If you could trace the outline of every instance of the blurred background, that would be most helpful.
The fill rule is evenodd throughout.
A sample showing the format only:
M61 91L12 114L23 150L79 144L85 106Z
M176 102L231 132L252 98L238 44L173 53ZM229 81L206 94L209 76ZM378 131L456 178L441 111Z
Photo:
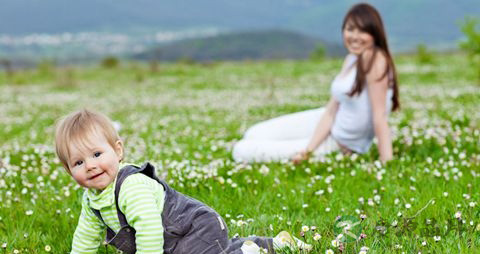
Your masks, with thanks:
M58 65L90 63L112 58L147 61L187 61L204 62L224 60L287 59L297 59L327 56L339 56L345 54L341 39L341 22L350 5L360 1L318 0L177 0L134 0L90 0L76 1L54 0L2 0L0 11L0 58L3 68L32 67L45 59ZM456 51L463 36L461 26L466 17L480 17L480 0L373 0L368 2L378 8L384 19L391 48L394 53L406 53L429 50L440 52Z

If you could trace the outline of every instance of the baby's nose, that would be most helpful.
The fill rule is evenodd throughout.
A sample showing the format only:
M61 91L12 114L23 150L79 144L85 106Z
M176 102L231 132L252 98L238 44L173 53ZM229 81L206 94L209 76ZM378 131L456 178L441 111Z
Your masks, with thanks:
M96 163L94 159L87 159L85 162L87 170L88 169L89 171L89 169L93 169L96 168Z

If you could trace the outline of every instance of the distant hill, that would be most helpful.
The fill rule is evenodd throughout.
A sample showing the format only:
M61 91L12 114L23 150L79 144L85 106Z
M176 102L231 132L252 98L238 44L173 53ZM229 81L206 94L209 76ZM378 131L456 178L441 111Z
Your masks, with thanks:
M0 34L8 34L23 35L33 33L54 33L91 31L123 33L148 29L179 31L177 30L211 27L227 31L258 29L284 29L298 31L308 35L315 36L336 42L341 42L340 24L345 13L356 0L343 1L333 0L245 0L238 1L214 0L134 0L88 0L76 1L54 0L2 0L0 10ZM417 44L424 43L432 47L454 47L461 34L458 23L467 15L480 17L480 0L367 0L379 9L384 19L392 48L397 51L415 48Z
M175 61L181 59L190 59L198 61L231 60L260 59L291 59L308 58L311 53L318 45L322 45L326 51L327 55L334 56L343 55L345 51L342 45L330 43L295 32L282 30L269 30L265 31L254 31L227 33L205 38L191 39L187 39L171 43L148 50L139 54L134 55L133 58L141 60Z

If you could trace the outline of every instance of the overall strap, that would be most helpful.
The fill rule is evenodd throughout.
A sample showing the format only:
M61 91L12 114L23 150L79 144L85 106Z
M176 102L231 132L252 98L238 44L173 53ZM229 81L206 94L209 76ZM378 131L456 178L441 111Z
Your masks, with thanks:
M107 229L107 236L108 234L112 235L115 235L114 231L109 227L107 225L104 221L99 210L91 208L91 209L94 213L106 227Z
M130 175L140 172L153 179L160 183L161 182L158 178L155 173L155 168L148 162L139 167L132 165L128 165L119 170L117 177L114 193L115 195L115 203L117 212L118 220L119 218L120 228L125 227L129 225L124 214L120 209L118 200L121 186L125 179ZM94 213L103 223L107 228L107 233L112 233L110 234L115 235L114 231L109 227L107 226L102 217L99 210L91 208Z
M115 202L117 210L117 213L121 228L126 227L124 226L129 226L127 222L126 218L124 214L120 209L118 200L121 186L125 179L129 176L136 173L141 173L160 182L158 178L157 178L155 174L155 170L154 166L147 162L140 167L132 165L128 165L122 168L119 172L117 176L116 184L115 189Z

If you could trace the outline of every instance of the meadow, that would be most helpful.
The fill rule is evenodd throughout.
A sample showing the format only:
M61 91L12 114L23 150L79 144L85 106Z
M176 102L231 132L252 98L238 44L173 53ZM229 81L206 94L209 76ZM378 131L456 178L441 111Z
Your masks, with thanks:
M375 145L366 155L345 156L335 153L319 161L308 161L296 166L289 162L258 164L236 164L231 157L232 146L253 123L280 115L323 106L329 98L330 83L341 66L341 59L327 59L320 61L294 61L286 60L255 62L184 63L152 65L126 62L115 68L104 68L96 65L79 67L54 67L45 63L37 68L0 74L0 253L68 253L81 208L82 189L64 171L54 153L53 138L55 121L66 113L84 107L105 113L121 126L120 133L126 146L126 162L139 165L149 161L175 189L200 200L217 210L228 223L230 237L255 235L272 236L285 229L314 246L312 253L360 253L480 253L480 110L480 84L475 78L476 70L469 66L465 55L456 53L435 55L429 63L420 63L414 55L395 56L395 60L399 74L401 110L392 114L390 118L395 159L385 164L379 162ZM339 237L335 228L339 216L351 216L360 222L355 240ZM99 253L116 253L113 247L101 247Z

